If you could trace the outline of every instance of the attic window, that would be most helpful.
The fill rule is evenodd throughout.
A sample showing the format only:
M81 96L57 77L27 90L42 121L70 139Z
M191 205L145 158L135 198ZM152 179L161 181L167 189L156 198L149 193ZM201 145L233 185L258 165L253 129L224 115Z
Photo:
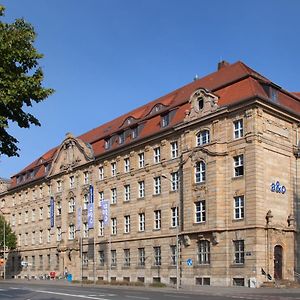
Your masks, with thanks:
M204 101L203 97L198 97L197 100L198 110L202 110L204 106Z
M109 149L110 147L110 139L108 138L106 139L105 140L105 146L104 144L105 148L105 149Z
M46 164L45 167L45 173L48 173L50 169L50 164Z
M132 129L132 134L131 132L132 138L133 139L134 139L138 137L138 127L137 126L133 128Z
M119 134L119 144L123 144L125 141L125 133L123 132Z
M163 128L168 126L169 124L169 114L164 114L166 115L161 116L161 127L163 127Z
M35 173L34 170L31 170L30 173L30 178L33 178L35 174L33 173Z

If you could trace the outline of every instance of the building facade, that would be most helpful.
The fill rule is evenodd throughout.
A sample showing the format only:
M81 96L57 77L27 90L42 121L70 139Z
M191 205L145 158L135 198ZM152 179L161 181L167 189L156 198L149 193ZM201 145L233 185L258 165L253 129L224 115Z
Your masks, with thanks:
M76 138L69 133L59 146L50 150L12 178L10 184L0 195L1 204L9 213L8 219L18 238L18 248L10 253L6 266L7 274L20 278L37 276L54 271L60 276L67 272L73 274L73 279L141 281L147 283L158 282L187 285L259 285L263 282L278 279L293 280L298 267L297 207L298 203L298 135L300 104L299 93L287 92L241 62L230 64L221 62L216 72L193 82L91 131ZM94 192L94 229L89 229L89 219L90 185ZM109 200L108 216L103 214L102 200ZM54 206L49 205L52 197Z

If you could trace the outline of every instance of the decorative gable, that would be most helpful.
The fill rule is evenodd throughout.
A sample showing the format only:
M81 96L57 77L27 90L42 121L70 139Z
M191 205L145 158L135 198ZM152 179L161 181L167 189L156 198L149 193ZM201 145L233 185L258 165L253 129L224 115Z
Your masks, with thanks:
M82 165L94 160L94 155L92 147L88 144L85 143L81 140L77 138L74 138L72 134L68 133L65 139L59 148L53 160L51 168L49 172L48 177L61 172L66 172L70 171L75 167Z
M217 102L218 104L218 97L210 92L203 88L201 88L197 90L191 95L189 102L191 105L190 111L186 111L186 115L184 120L185 122L193 120L199 118L212 112L216 110L218 107Z

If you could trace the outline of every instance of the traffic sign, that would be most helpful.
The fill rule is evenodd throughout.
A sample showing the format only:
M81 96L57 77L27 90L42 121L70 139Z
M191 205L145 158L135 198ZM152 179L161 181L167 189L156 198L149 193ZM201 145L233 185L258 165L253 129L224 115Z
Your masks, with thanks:
M193 262L191 258L187 259L186 264L187 262L187 266L192 266Z

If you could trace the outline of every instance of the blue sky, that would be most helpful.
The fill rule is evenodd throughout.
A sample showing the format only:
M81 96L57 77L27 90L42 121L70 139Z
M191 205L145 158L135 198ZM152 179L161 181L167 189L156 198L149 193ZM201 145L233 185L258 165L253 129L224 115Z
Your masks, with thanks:
M20 158L0 157L0 177L9 178L51 148L60 144L68 131L77 136L139 106L163 95L193 80L196 73L201 77L215 71L218 63L222 59L232 62L241 60L279 85L290 91L300 91L299 71L300 67L300 29L299 22L300 0L253 0L249 1L231 0L89 0L83 1L67 0L1 0L6 9L5 21L10 22L19 17L23 17L34 26L38 35L35 47L45 56L40 63L44 70L45 76L44 86L55 88L55 94L43 102L34 106L30 111L41 120L42 126L21 130L12 125L9 131L19 139Z

